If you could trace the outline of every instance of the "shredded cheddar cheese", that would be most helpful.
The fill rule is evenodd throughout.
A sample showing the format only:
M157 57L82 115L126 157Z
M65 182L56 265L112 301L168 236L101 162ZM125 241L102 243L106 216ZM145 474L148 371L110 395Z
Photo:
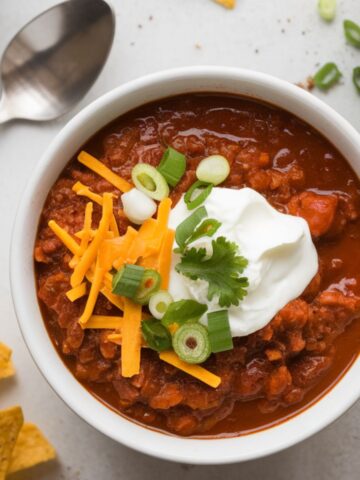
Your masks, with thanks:
M160 251L159 258L158 269L162 279L161 288L166 290L169 285L169 278L170 274L171 262L172 251L175 235L175 231L169 229L166 233L162 247Z
M161 231L165 231L163 230L167 229L168 221L171 209L172 201L171 199L167 197L160 202L158 209L157 220L160 232Z
M73 302L82 297L85 295L86 295L87 289L87 287L86 282L85 282L66 292L66 295L68 299L72 302Z
M49 220L48 225L49 227L62 242L74 255L80 255L81 251L81 247L80 246L74 238L64 229L57 224L54 220Z
M87 322L85 328L90 329L109 329L120 330L122 326L123 322L123 317L117 316L96 315L92 315Z
M76 182L72 188L72 189L76 194L81 196L85 196L90 199L94 202L101 206L103 205L103 198L102 196L91 191L89 187L85 185L80 182ZM110 225L111 229L115 236L119 236L119 232L116 220L114 215L113 214L110 221Z
M150 315L142 312L142 307L129 299L112 293L112 268L119 269L126 263L139 264L147 268L154 268L160 273L162 281L161 288L168 289L173 244L175 232L167 227L172 203L170 198L165 198L160 202L156 219L147 219L138 230L128 226L126 233L120 237L113 211L113 197L112 193L97 194L78 181L73 187L74 192L90 199L86 206L83 227L74 237L54 221L49 221L49 226L74 256L69 264L73 269L71 277L71 288L65 295L72 302L88 294L84 310L78 322L85 329L108 329L114 331L107 336L108 341L121 345L121 376L131 377L140 373L140 364L141 348L148 348L141 334L141 322ZM212 387L217 389L222 379L199 365L191 365L184 362L172 351L159 353L161 359ZM85 152L81 152L78 158L80 162L104 178L121 191L128 191L132 186L96 159ZM103 294L109 302L123 312L122 316L94 315L94 310L99 294ZM101 206L102 216L97 229L92 229L93 202ZM87 285L86 279L89 283L89 292Z
M110 169L97 159L91 155L84 151L82 151L78 156L78 161L93 171L106 180L115 187L122 192L126 192L133 188L131 184L116 174Z
M171 351L160 352L159 356L161 360L175 367L196 378L206 384L216 389L221 383L221 378L209 371L199 365L189 364L183 361L177 356L175 352Z
M142 309L141 305L136 304L127 298L124 298L124 316L122 330L121 368L121 373L123 377L132 377L140 372L141 333Z
M120 333L112 333L107 336L107 340L120 346L122 345L122 334ZM144 348L149 348L148 346L142 338L141 345L141 347Z
M84 311L79 320L80 325L84 328L91 316L93 312L99 292L100 292L101 287L105 270L102 268L98 258L96 265L92 283Z
M80 251L81 249L80 256L84 253L88 246L91 236L92 215L93 209L93 204L92 202L88 202L85 209L85 213L83 230L83 234L80 245Z
M236 2L236 0L215 0L216 2L217 3L228 9L232 9L235 8Z
M123 242L122 246L121 251L117 252L117 255L113 262L113 267L118 270L124 263L126 259L126 257L131 246L135 241L138 235L138 231L137 231L131 227L128 227L127 231L123 238Z
M78 264L77 264L71 277L71 286L74 287L79 285L83 280L87 272L91 266L95 259L98 250L101 243L104 239L106 237L106 233L109 227L111 215L112 215L112 198L111 194L104 193L104 197L103 210L102 217L100 221L99 227L95 236L91 243L82 256Z
M84 196L88 198L99 205L102 206L103 202L102 196L91 191L89 187L85 185L78 181L73 185L72 189L77 195Z
M103 287L101 290L101 292L109 301L111 303L118 308L118 309L123 311L124 309L124 303L123 298L117 295L114 295L107 287Z

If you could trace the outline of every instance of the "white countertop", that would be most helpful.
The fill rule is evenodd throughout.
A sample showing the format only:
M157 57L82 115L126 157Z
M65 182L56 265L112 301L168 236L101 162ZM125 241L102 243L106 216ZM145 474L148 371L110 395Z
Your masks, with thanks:
M34 365L20 334L11 301L8 274L8 255L12 225L19 197L40 156L54 136L74 113L103 93L124 82L147 73L171 67L199 64L218 64L251 68L269 73L293 82L302 81L322 63L334 60L346 76L342 83L326 95L315 92L360 130L360 99L351 83L351 69L360 63L360 51L345 45L341 20L346 17L360 21L359 0L341 0L336 21L329 26L320 20L316 11L317 0L239 0L235 11L227 11L208 0L114 0L117 19L117 30L113 48L106 67L91 91L72 113L55 122L44 124L17 122L0 128L0 180L2 233L0 237L0 339L14 349L14 360L17 370L16 378L0 383L0 408L18 403L22 405L27 419L38 423L58 450L58 461L12 477L23 480L115 480L162 479L213 480L219 478L253 480L336 480L356 480L360 470L360 402L329 428L303 443L271 457L247 463L220 467L205 467L174 464L153 459L130 450L108 439L83 422L56 396ZM19 28L32 17L57 2L50 0L0 0L0 53Z

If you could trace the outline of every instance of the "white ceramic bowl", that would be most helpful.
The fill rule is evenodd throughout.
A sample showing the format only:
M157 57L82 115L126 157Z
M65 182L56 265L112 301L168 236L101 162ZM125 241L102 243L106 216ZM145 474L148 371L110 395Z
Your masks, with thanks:
M129 447L154 456L170 460L195 464L221 464L258 458L281 450L305 439L326 426L348 409L360 397L360 357L334 388L315 404L302 413L275 427L256 433L235 438L206 440L182 438L164 434L142 427L113 412L88 393L68 370L60 359L49 338L38 306L34 278L33 249L39 216L48 192L67 162L85 141L102 127L120 115L145 103L173 95L191 92L223 92L253 97L286 109L310 124L332 141L352 166L356 173L360 176L360 137L353 127L332 109L309 93L288 83L263 74L245 70L217 67L193 67L157 73L131 82L117 88L98 99L75 116L56 137L43 156L31 178L21 200L13 232L11 252L11 284L14 303L21 330L32 356L45 377L56 392L76 413L91 425L113 439Z

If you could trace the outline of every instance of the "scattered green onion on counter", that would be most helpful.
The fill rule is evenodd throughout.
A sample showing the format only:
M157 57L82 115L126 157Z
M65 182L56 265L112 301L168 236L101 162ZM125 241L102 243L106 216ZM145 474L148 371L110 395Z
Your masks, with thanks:
M337 1L335 0L319 0L318 5L318 10L320 15L324 20L328 21L332 21L335 17L336 13Z
M207 212L205 207L201 207L196 210L187 218L177 226L175 236L176 241L181 251L185 247L187 242L200 222L207 216Z
M338 82L342 75L342 74L335 63L330 62L321 67L318 71L313 78L315 84L319 89L323 90L327 90Z
M184 201L188 209L192 210L201 205L211 193L214 184L203 182L198 180L189 188L184 197Z
M154 319L149 319L141 322L141 328L143 336L148 346L152 349L159 352L167 350L171 348L172 344L172 340L170 332L163 326L160 320Z
M181 325L187 322L194 322L198 321L201 317L207 310L207 306L203 304L199 303L194 300L181 300L172 303L169 305L162 319L163 325L167 327L173 324Z
M181 153L170 147L168 147L164 153L159 165L158 165L157 169L163 176L167 182L171 187L175 187L181 179L185 172L186 168L186 159L185 155Z
M161 173L154 167L148 164L138 163L132 170L132 180L138 190L140 190L151 198L159 201L168 196L169 194L169 187L165 179Z
M162 319L164 316L170 304L174 301L172 297L168 292L164 290L160 290L151 296L149 302L149 309L151 314L157 319Z
M212 312L207 314L208 322L208 331L210 344L212 353L216 353L221 352L233 349L233 344L228 315L228 313L225 309L220 311Z
M187 363L192 364L196 364L203 363L210 355L211 351L208 333L205 327L199 324L185 324L176 331L172 339L172 343L174 350L179 357L181 359Z
M230 166L228 160L224 156L220 155L212 155L202 160L197 167L196 172L197 179L203 182L210 183L217 185L225 181L228 176L230 172Z
M360 48L360 25L350 20L345 20L343 24L345 36L349 44L358 48Z
M143 267L136 265L129 264L125 264L113 277L112 284L112 293L130 298L134 298L143 278L145 271Z
M352 80L353 78L353 83L359 94L360 92L360 66L353 68L353 73Z

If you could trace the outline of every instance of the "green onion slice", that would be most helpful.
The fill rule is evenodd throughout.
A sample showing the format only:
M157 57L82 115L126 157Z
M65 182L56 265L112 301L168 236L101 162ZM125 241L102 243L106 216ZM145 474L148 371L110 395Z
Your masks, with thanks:
M354 85L359 93L360 93L360 66L353 68L353 81Z
M318 10L320 15L323 19L327 21L331 21L335 18L336 12L337 1L335 0L319 0L318 5Z
M228 316L228 312L225 310L219 310L221 311L212 312L207 314L208 322L208 327L209 339L212 353L216 353L221 352L233 349L233 343Z
M201 207L196 210L187 218L182 222L180 223L176 229L175 236L176 241L181 251L186 245L186 243L191 236L198 225L207 215L206 207Z
M141 324L142 334L148 346L152 349L159 352L170 349L172 345L172 339L170 333L162 324L159 320L155 319L144 320Z
M198 321L201 317L207 310L207 306L203 304L199 303L194 300L181 300L172 303L169 305L162 319L163 325L167 327L172 324L182 325L188 322L194 322Z
M197 167L196 172L197 179L203 182L210 183L217 185L223 182L228 176L230 172L230 166L228 160L224 156L220 155L212 155L202 160Z
M186 168L186 159L185 155L181 153L170 147L168 147L164 153L159 165L157 169L163 176L167 182L170 186L175 187L181 179L185 172Z
M161 276L156 270L150 269L146 269L144 272L141 280L137 290L133 298L134 302L143 305L148 304L149 300L152 295L159 290L161 283Z
M135 265L130 264L126 264L113 276L112 285L112 293L130 298L134 298L143 278L145 271L143 267Z
M149 309L151 314L157 319L162 319L166 312L170 304L174 301L171 295L167 291L161 290L151 296L149 302Z
M179 328L175 333L172 340L173 347L180 359L190 364L195 364L204 363L210 355L211 351L208 333L205 327L199 324L186 324Z
M360 25L350 20L345 20L343 24L345 36L349 44L358 48L360 48Z
M186 242L186 246L199 238L204 237L204 236L211 237L214 235L221 225L222 224L218 221L214 219L205 219L196 229Z
M314 78L314 82L316 86L322 90L327 90L331 87L338 82L342 75L335 63L327 63L315 74Z
M198 180L189 188L184 197L184 202L186 203L188 210L192 210L202 204L210 194L213 188L213 184L206 183Z
M161 200L169 195L169 187L164 177L156 168L149 164L139 163L132 168L132 180L138 190L140 190L151 198L159 201Z

